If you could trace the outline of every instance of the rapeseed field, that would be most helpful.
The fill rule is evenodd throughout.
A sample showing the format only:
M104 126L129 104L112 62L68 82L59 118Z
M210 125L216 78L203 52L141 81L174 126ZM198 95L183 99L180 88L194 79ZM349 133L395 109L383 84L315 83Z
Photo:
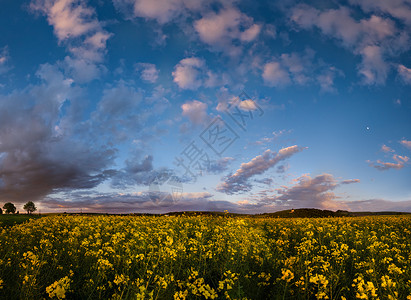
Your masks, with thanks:
M217 216L71 216L64 215L45 217L10 227L0 227L0 299L411 299L411 218L407 216L388 216L345 218L301 219L262 218Z

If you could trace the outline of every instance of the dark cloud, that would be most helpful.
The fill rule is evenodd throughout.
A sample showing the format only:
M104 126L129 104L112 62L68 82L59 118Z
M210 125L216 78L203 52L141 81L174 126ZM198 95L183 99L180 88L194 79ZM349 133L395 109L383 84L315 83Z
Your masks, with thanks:
M150 213L164 213L174 211L186 211L190 210L203 211L222 211L228 208L233 208L238 205L227 201L216 201L211 199L212 195L207 192L193 193L182 193L178 200L173 199L171 195L158 195L158 199L149 192L142 192L122 194L118 193L108 193L97 195L65 195L62 197L48 197L41 203L51 210L73 212L78 212L81 210L84 212L98 212L121 213L145 212ZM71 199L70 201L64 199Z
M235 158L228 157L224 157L215 161L210 162L210 165L208 169L208 172L212 174L220 174L227 170L230 164L234 159Z
M289 165L287 164L283 164L285 165L279 165L276 170L277 173L282 174L286 172L289 168Z
M72 86L72 82L64 77L55 66L46 65L41 66L37 74L41 81L39 85L29 87L21 91L17 91L5 96L0 96L0 200L21 202L29 200L37 200L53 191L70 188L75 189L93 188L114 174L116 172L109 168L113 161L116 152L114 148L100 144L90 144L85 140L72 136L71 122L75 117L68 112L62 116L62 107L68 103L74 103L82 100L78 98L79 89Z
M261 179L256 179L254 180L255 182L264 184L270 186L274 182L272 178L265 178Z
M312 203L293 201L295 202L258 202L254 203L247 201L232 202L221 200L214 200L211 194L205 193L186 193L177 201L173 200L169 194L164 197L159 195L160 201L147 192L140 192L138 193L121 194L109 193L96 195L84 193L71 193L67 194L62 197L47 197L42 203L51 211L82 212L111 213L164 213L176 211L222 211L227 210L234 213L259 213L272 212L294 208L314 208L334 210L341 209L352 211L398 211L411 212L411 200L398 202L381 199L374 199L355 201L334 201L333 207L325 206L316 206Z

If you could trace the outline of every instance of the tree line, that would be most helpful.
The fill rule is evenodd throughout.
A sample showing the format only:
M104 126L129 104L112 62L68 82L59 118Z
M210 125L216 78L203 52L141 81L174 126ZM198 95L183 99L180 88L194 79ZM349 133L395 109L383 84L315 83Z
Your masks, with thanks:
M0 214L3 214L3 211L4 209L4 213L9 214L15 214L16 212L16 208L14 204L10 202L8 202L4 204L3 209L3 210L0 207ZM23 209L27 211L28 214L30 214L36 211L37 209L35 205L32 201L28 201L23 207Z

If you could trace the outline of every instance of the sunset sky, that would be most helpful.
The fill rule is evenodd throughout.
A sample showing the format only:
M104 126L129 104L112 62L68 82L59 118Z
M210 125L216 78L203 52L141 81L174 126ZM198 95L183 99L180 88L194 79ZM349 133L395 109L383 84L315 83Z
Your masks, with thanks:
M246 213L257 213L304 207L311 208L379 211L384 210L411 211L411 36L411 3L406 0L291 1L175 0L40 0L26 1L2 0L0 12L0 206L9 201L14 203L19 211L27 201L33 201L41 212L164 212L184 210L213 210Z

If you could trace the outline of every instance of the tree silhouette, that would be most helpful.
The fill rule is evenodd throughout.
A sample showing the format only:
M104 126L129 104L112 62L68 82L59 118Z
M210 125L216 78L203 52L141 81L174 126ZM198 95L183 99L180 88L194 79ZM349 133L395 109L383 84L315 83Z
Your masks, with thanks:
M27 211L28 214L30 214L38 209L36 208L35 204L31 201L27 202L24 206L23 209Z
M0 207L0 216L3 212L1 208Z
M4 209L6 214L12 213L13 215L16 211L16 208L13 203L9 202L4 204L3 209Z

